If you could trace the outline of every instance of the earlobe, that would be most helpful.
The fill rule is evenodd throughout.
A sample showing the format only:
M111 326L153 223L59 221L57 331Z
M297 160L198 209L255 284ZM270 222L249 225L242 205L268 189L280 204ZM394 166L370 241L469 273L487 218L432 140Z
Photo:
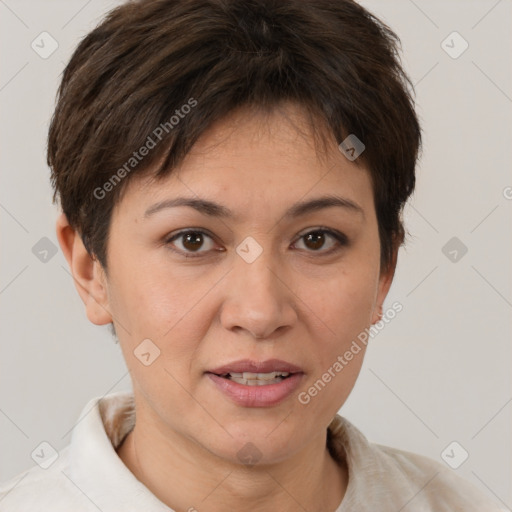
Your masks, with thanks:
M373 325L380 321L382 319L383 313L383 306L381 303L379 306L378 304L374 310L371 322L372 326Z
M381 320L383 315L383 303L388 293L391 286L396 268L399 245L396 245L393 253L393 257L387 269L383 272L381 274L379 278L378 291L375 306L372 315L371 323L374 324Z
M88 319L95 325L104 325L112 322L108 298L106 277L101 264L88 253L79 234L71 227L64 213L61 213L56 222L56 234L61 248L70 268L75 286L85 306Z

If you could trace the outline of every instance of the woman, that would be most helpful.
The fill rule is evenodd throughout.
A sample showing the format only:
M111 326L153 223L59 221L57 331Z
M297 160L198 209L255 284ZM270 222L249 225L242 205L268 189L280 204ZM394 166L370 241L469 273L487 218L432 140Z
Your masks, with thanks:
M398 37L354 1L247 0L140 0L117 7L79 45L64 72L49 136L48 160L61 210L56 232L90 321L97 325L111 325L131 374L134 393L116 393L89 402L74 430L71 444L55 460L42 450L44 463L2 485L0 503L6 510L199 511L243 510L252 511L490 511L499 509L481 493L438 462L397 449L371 444L353 425L337 413L347 399L361 369L370 327L401 305L383 309L405 233L400 213L413 190L421 135L406 77L397 57Z

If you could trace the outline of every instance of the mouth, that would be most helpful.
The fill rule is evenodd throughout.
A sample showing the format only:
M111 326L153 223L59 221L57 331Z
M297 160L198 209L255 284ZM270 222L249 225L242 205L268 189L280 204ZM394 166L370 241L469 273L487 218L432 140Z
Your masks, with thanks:
M271 359L263 361L258 361L247 359L232 362L206 372L246 385L263 385L281 382L283 380L288 378L292 375L298 373L304 373L302 369L298 366L289 362L277 359Z
M242 360L233 362L206 372L206 374L222 394L240 406L249 407L270 407L278 404L293 394L300 384L305 373L299 366L281 360L273 359L264 361Z

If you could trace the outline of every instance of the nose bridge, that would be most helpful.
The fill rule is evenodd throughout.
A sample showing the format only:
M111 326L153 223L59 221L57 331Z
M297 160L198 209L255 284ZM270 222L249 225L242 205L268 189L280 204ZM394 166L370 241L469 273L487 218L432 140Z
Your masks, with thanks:
M277 298L276 295L279 294L279 280L277 279L276 264L272 260L272 254L267 257L260 256L257 260L250 264L240 264L241 270L240 268L242 278L247 281L248 291L252 290L256 296L262 293L267 294Z
M235 270L237 278L241 280L241 286L240 290L244 299L253 299L258 300L263 299L268 300L279 298L275 295L280 294L279 285L279 281L276 276L276 270L280 266L275 257L275 251L272 250L270 237L267 237L265 247L251 237L247 237L236 249L237 255L235 259Z
M226 328L238 327L250 331L254 337L266 337L281 326L288 325L293 321L294 310L290 302L290 295L287 287L281 282L283 278L279 276L279 271L282 267L276 257L276 253L270 246L270 236L266 240L265 248L252 237L247 237L237 248L230 279L232 284L223 311L223 319Z

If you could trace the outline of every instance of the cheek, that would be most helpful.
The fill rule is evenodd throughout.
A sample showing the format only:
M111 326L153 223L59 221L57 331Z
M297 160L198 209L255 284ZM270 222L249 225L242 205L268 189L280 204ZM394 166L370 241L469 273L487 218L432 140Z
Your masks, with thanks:
M373 268L369 266L347 266L340 269L328 279L323 279L321 283L312 289L303 290L301 294L305 303L311 310L310 315L316 316L339 344L340 339L346 340L347 336L356 335L371 323L371 317L378 285L378 280Z
M341 407L348 397L357 379L363 363L366 346L358 337L371 325L371 317L378 280L375 276L375 270L371 264L362 264L360 259L359 264L347 266L327 280L323 280L321 285L307 295L305 302L311 309L309 315L314 326L312 336L313 344L310 348L316 361L314 374L310 376L305 391L319 415L327 418Z
M198 302L202 289L207 287L207 283L187 280L180 275L175 275L161 265L149 264L142 266L134 259L123 259L112 274L110 300L113 315L130 330L145 337L159 339L164 338L187 312L193 309L194 304Z
M371 325L371 314L374 297L375 283L368 279L357 279L353 273L351 279L346 276L330 283L309 297L311 308L315 313L311 318L318 316L322 321L315 322L316 330L312 337L314 343L310 348L315 360L314 371L309 377L300 397L302 405L308 401L308 406L313 408L315 417L323 418L327 423L346 401L356 382L363 363L366 346L358 337Z
M197 288L193 291L177 282L155 279L150 269L143 274L123 281L121 285L117 286L113 297L116 313L122 324L126 326L129 333L117 327L122 352L130 372L133 384L152 406L155 410L168 400L173 402L173 414L183 415L187 414L186 404L190 397L183 389L194 391L190 381L191 364L194 360L194 355L205 335L206 330L205 315L201 315L197 304L205 291Z
M188 379L195 353L207 333L211 320L212 309L208 309L208 293L215 284L215 279L205 278L194 280L167 274L154 266L141 271L136 272L118 268L113 280L111 299L113 315L128 331L116 327L120 337L126 362L137 374L137 380L158 384L158 380L169 383L170 376L165 369L182 382ZM159 355L149 368L143 366L137 356L143 349L138 347L148 338L152 343L144 342L150 351Z

